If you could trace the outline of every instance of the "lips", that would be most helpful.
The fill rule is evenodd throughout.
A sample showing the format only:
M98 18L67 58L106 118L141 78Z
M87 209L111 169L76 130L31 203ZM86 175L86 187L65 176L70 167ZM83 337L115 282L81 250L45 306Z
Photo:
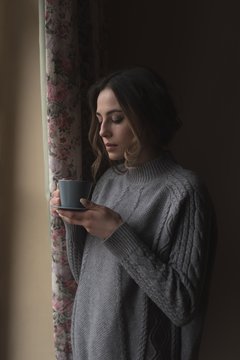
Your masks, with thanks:
M109 148L113 148L117 146L118 145L114 144L106 143L105 146Z

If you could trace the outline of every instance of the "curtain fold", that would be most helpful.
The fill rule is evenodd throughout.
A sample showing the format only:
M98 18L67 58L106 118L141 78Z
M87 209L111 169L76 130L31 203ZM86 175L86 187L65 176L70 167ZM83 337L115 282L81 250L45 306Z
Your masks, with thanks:
M77 179L90 177L90 165L93 160L87 138L89 123L89 117L86 99L86 94L90 84L106 70L105 54L103 43L104 36L103 17L100 1L96 0L39 0L40 28L40 36L42 87L42 97L43 131L45 142L47 185L48 194L55 189L57 181L61 178L68 178ZM52 297L55 351L57 360L67 360L72 359L72 354L70 338L70 334L72 307L76 289L76 284L73 279L68 265L66 249L65 232L62 221L58 218L50 217L50 229L52 260Z

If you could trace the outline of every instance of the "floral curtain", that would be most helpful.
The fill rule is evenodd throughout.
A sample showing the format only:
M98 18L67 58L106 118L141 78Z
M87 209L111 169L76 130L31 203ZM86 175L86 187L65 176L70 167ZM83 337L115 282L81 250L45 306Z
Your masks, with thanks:
M43 132L45 140L45 151L47 162L47 182L48 194L55 189L59 178L90 178L90 172L91 154L87 140L88 124L89 115L86 100L87 89L92 82L104 72L106 65L106 58L103 48L103 22L102 9L98 0L39 0L40 18L40 36L43 118ZM70 336L71 317L73 301L76 289L76 284L73 279L68 265L66 251L65 232L63 224L59 218L51 217L50 222L50 228L52 259L52 275L54 339L56 355L56 359L61 360L72 359Z

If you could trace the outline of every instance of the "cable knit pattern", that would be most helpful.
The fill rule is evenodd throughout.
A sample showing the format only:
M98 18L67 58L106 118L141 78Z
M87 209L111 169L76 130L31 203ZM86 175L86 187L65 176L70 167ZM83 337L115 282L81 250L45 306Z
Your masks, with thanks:
M109 207L121 215L123 222L111 236L104 241L88 235L85 240L83 231L66 224L69 262L74 276L79 282L74 307L72 329L73 355L75 360L196 360L197 356L202 328L209 279L215 244L215 228L214 213L206 188L198 177L192 172L181 167L167 151L159 157L137 168L130 168L125 174L117 174L110 168L98 182L93 194L93 201Z

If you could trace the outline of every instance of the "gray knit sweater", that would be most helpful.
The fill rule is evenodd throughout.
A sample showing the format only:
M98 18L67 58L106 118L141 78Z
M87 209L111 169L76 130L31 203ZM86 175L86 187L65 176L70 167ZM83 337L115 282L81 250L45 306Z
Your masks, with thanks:
M66 232L69 263L73 274L78 284L74 305L72 321L73 360L197 360L203 323L215 236L214 215L206 188L195 174L177 164L169 152L164 152L161 156L137 168L131 168L124 174L119 174L109 169L97 183L92 198L94 202L107 206L120 214L124 222L110 237L103 241L88 234L79 226L66 225Z

